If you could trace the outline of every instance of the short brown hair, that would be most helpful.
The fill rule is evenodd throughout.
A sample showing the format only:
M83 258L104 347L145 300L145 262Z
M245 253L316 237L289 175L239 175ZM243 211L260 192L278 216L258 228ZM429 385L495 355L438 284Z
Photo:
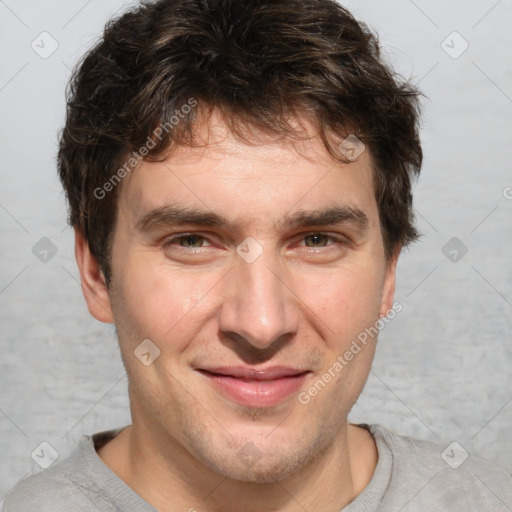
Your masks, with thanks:
M82 230L108 281L110 273L111 236L115 227L118 190L114 178L122 178L121 167L127 158L142 147L150 148L144 158L157 159L173 147L192 143L195 113L184 108L192 98L205 109L220 109L232 133L243 138L245 126L254 126L282 136L294 134L290 118L304 111L314 120L327 150L339 160L345 160L332 144L330 134L355 134L369 149L373 164L374 181L386 257L418 237L413 222L411 178L421 170L422 152L419 137L419 91L392 71L381 58L377 37L334 0L161 0L153 2L143 2L107 24L102 38L82 59L73 72L67 93L67 118L59 140L58 171L69 202L69 222ZM164 130L155 137L155 130L163 124L173 129ZM180 123L170 124L170 120L178 114ZM109 191L98 199L98 190Z

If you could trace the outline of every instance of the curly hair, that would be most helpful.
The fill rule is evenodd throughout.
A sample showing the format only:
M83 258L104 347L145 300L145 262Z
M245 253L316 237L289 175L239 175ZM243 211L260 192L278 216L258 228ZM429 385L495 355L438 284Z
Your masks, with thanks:
M68 85L66 121L59 138L58 170L69 204L69 223L83 232L108 281L111 272L110 255L119 189L112 180L125 175L127 158L142 147L145 160L157 160L179 146L193 143L197 109L185 108L193 100L204 110L219 109L234 136L248 140L247 127L252 126L280 136L297 136L297 127L289 120L305 115L312 119L329 154L341 161L346 161L333 142L332 134L342 135L355 134L367 147L371 157L375 191L386 258L417 238L412 207L411 180L421 171L422 153L419 137L419 90L394 72L382 59L377 37L334 0L160 0L142 3L107 23L102 38L77 64ZM179 123L169 122L178 115Z

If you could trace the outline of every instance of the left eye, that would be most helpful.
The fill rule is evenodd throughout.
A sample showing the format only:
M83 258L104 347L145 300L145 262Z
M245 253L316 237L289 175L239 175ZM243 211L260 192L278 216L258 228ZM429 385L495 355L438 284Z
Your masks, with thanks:
M178 245L184 248L198 248L202 247L202 243L207 239L201 235L193 234L185 234L187 235L182 235L172 238L165 243L165 248L171 245L175 245L177 241Z
M304 236L304 240L306 240L306 246L315 248L316 247L326 247L328 240L335 240L334 238L328 235L320 233L313 234L309 234ZM307 243L308 239L312 243L310 244Z

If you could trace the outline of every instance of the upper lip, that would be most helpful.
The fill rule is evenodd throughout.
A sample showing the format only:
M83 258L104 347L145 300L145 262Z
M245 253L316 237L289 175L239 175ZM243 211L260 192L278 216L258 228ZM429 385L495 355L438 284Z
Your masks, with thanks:
M224 366L222 367L211 367L197 368L201 371L206 371L210 373L223 375L237 378L255 380L268 380L291 376L299 375L307 372L309 370L305 370L284 366L276 366L260 369L256 369L251 367L237 366Z

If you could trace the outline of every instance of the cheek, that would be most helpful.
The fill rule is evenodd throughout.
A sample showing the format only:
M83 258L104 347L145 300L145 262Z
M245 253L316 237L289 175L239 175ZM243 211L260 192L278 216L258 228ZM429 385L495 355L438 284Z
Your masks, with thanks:
M326 327L326 338L330 339L332 344L338 344L340 348L367 327L374 324L379 317L382 289L382 274L376 269L366 266L364 270L353 267L332 270L327 276L310 276L306 279L302 280L300 296L305 297L304 301Z
M379 317L382 282L381 274L368 268L366 273L358 271L338 270L332 273L330 279L326 279L321 287L316 279L315 293L310 295L308 302L317 322L316 329L323 334L323 361L322 368L300 398L305 401L311 401L312 406L323 412L319 412L325 425L337 425L341 418L345 418L362 392L369 373L375 352L376 342L374 327ZM336 408L331 407L333 403L339 404Z
M125 259L119 267L119 277L114 283L116 290L112 305L117 322L127 327L130 332L130 338L144 339L148 338L155 342L163 351L171 339L173 351L179 351L184 348L196 330L200 328L201 321L213 306L215 280L213 275L199 271L195 272L188 270L173 268L164 263L155 262L151 255L142 253Z

